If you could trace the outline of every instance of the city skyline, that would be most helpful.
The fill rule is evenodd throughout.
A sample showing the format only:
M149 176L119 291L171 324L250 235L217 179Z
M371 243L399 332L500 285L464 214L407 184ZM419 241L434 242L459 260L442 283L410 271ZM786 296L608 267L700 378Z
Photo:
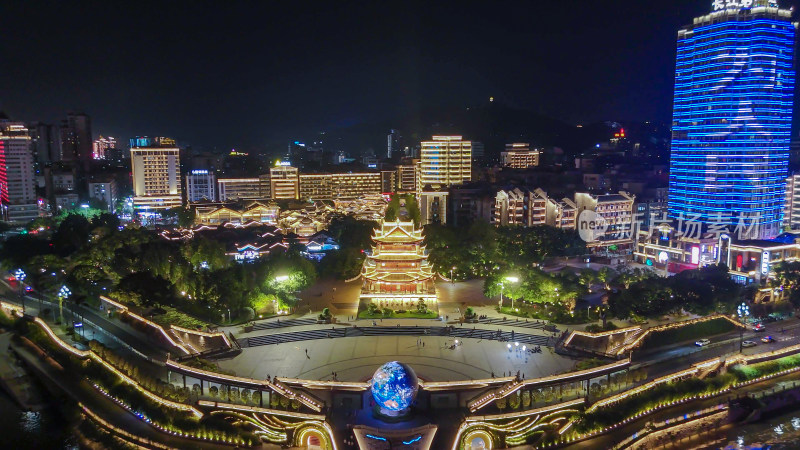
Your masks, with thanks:
M146 0L118 5L65 2L0 6L13 47L0 80L0 187L0 405L8 448L292 448L314 450L591 448L744 447L763 440L786 448L800 444L796 413L785 406L800 399L800 138L792 139L797 15L788 0L579 1L561 2L299 4Z
M381 125L400 117L421 117L424 111L438 107L459 108L485 104L490 97L511 107L533 111L574 124L611 120L670 122L675 54L675 33L693 17L712 11L711 0L683 0L676 2L619 2L539 5L499 4L491 8L463 6L455 10L435 5L385 5L344 12L318 7L309 12L237 3L215 13L182 2L159 6L157 15L146 15L147 3L111 11L86 5L62 4L39 8L29 5L3 5L16 18L8 32L29 44L26 50L10 51L8 62L27 69L0 74L0 109L16 120L56 122L68 111L82 111L92 116L94 133L115 136L168 135L199 148L260 150L298 137L355 125ZM60 36L59 51L49 52L51 44L35 37L36 29L45 24ZM446 19L453 24L449 33L443 33L437 24ZM51 54L48 60L30 58L30 54ZM62 70L45 70L53 64ZM787 9L795 2L782 1Z

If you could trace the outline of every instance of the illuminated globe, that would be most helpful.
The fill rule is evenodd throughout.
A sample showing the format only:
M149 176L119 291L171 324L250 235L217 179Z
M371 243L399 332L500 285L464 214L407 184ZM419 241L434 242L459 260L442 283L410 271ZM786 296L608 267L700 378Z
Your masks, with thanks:
M392 361L381 366L372 377L371 388L373 398L381 408L388 411L397 412L408 409L417 394L418 386L418 380L416 375L412 369L407 365L396 361Z

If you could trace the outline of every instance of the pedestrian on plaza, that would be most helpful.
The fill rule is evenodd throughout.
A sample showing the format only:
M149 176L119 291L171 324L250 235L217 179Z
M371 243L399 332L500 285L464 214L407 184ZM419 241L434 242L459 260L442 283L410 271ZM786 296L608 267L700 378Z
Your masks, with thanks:
M306 347L305 352L305 354L308 355L308 350Z

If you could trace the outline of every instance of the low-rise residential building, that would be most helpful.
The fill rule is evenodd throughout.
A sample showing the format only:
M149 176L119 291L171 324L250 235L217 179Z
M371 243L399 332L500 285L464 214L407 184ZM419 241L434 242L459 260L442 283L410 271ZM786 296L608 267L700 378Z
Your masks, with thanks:
M784 215L784 221L783 223L784 229L795 230L800 229L800 174L795 174L788 177L786 181L786 191Z
M492 223L499 226L512 225L518 225L528 227L539 225L555 225L556 211L556 202L549 199L546 193L540 189L532 190L516 188L509 190L501 190L497 192L495 199L494 213Z
M578 208L578 226L581 226L581 213L588 210L594 212L597 218L601 219L603 226L595 235L595 240L586 244L591 248L611 248L630 247L633 242L633 231L634 217L633 208L635 197L621 190L618 194L595 195L587 193L575 193L575 203Z
M433 223L443 224L447 224L447 208L449 193L447 189L439 189L437 190L432 189L428 190L424 190L417 195L421 219L421 224L425 225Z
M540 150L536 149L530 150L530 143L513 143L511 144L506 144L504 152L501 152L501 160L503 166L518 169L523 169L540 166Z
M299 172L297 168L280 163L274 167L270 168L270 173L260 176L261 196L264 198L269 198L277 200L288 199L300 199L299 186Z
M187 200L189 203L202 202L214 202L218 200L217 193L217 186L215 174L212 171L204 169L196 169L190 171L186 176L186 184Z
M261 198L260 182L260 178L221 178L218 180L219 192L219 197L220 201L251 200Z
M571 229L573 230L577 228L577 222L578 208L574 201L568 198L563 198L558 202L556 204L556 213L555 226L562 229Z
M111 177L109 178L92 180L88 184L88 190L89 198L96 199L105 203L109 212L115 212L116 205L118 200L118 190L116 181Z
M405 164L396 166L396 183L397 181L396 190L399 192L416 192L419 188L418 184L419 176L419 160L415 160L410 164Z

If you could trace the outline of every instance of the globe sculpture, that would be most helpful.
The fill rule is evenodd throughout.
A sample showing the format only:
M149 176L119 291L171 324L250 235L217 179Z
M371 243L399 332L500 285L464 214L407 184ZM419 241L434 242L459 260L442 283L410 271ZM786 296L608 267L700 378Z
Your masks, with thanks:
M388 415L397 415L407 410L415 398L418 390L418 380L414 371L408 365L395 361L383 364L373 375L371 385L372 396L381 409L381 412Z

